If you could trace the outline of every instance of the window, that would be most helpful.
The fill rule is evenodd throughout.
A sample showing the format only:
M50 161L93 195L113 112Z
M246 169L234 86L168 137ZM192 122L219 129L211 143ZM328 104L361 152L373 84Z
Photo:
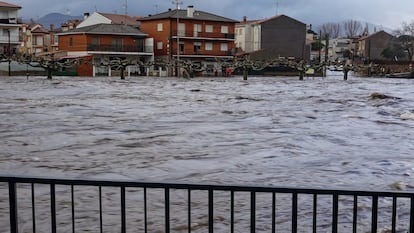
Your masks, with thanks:
M229 33L229 27L227 26L221 26L221 33Z
M213 49L213 43L209 42L205 43L205 50L208 51L212 51Z
M157 26L157 31L159 32L163 31L163 24L162 23L158 23Z
M73 39L71 36L69 39L69 46L72 47L73 47Z
M162 50L163 48L163 43L164 42L161 41L157 42L157 48L158 50Z
M179 46L179 50L182 55L184 53L185 43L184 42L180 42Z
M197 55L198 53L201 49L202 43L200 42L194 42L194 51Z
M228 51L228 44L226 43L221 43L220 50L223 51Z
M208 33L212 33L213 31L213 25L206 25L205 27L205 31Z
M94 45L99 45L100 43L100 38L96 36L94 36L93 38L92 36L91 44Z
M178 36L185 36L186 34L186 28L184 23L179 23L178 28Z
M112 49L114 49L116 51L122 51L123 44L123 40L120 38L113 38L112 41Z

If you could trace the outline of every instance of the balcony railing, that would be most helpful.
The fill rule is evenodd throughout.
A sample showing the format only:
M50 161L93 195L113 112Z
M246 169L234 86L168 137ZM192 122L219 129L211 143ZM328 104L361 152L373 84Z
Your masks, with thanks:
M21 232L82 232L86 231L101 232L184 232L200 231L207 232L272 232L337 232L341 229L347 232L377 232L385 228L389 232L407 232L414 233L414 193L315 189L213 185L119 181L18 177L0 176L0 232L18 233L21 226Z
M135 46L115 45L104 45L88 44L87 46L87 50L90 51L94 51L113 52L142 52L149 53L153 52L153 51L152 47L148 46Z
M178 31L178 35L179 37L192 38L200 38L219 39L223 39L230 40L235 39L235 34L231 33L215 33L203 32L185 31ZM177 36L177 31L173 31L172 34L173 38Z
M230 51L225 51L209 50L205 50L201 49L197 50L191 49L184 49L186 50L181 50L180 53L181 56L234 56L234 52ZM172 52L173 55L177 55L177 53L176 49L173 49Z

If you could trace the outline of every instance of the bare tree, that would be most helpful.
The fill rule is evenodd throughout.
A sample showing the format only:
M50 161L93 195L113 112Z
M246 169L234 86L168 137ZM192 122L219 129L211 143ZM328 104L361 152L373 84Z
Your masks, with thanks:
M401 44L402 48L406 51L409 59L411 61L413 60L414 50L414 20L409 23L405 22L402 23L402 28L395 31L394 35L395 34L397 38L397 41Z
M327 36L330 38L338 38L341 32L340 28L340 24L338 23L326 23L322 25L320 29L322 38L326 38Z
M361 22L353 20L347 20L349 21L345 21L343 25L344 31L347 38L352 38L359 35L361 32L363 28Z

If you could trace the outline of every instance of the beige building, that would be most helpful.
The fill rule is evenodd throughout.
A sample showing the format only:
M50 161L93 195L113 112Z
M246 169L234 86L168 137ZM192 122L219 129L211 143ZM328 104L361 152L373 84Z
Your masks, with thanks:
M0 53L5 54L12 54L17 52L17 49L20 44L19 30L20 26L18 22L18 12L21 8L20 6L0 1Z

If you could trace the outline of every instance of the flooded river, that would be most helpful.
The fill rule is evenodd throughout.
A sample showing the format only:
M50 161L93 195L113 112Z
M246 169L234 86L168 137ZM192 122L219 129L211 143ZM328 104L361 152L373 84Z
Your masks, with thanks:
M42 77L0 77L0 170L2 174L38 176L144 180L148 181L269 186L282 186L353 189L390 190L396 182L406 190L414 190L414 80L352 77L347 81L343 81L341 76L330 76L326 78L307 78L300 82L297 77L250 77L246 82L240 77L187 79L142 77L122 79L116 78L91 78L57 77L50 81ZM372 93L380 93L392 98L373 98Z

